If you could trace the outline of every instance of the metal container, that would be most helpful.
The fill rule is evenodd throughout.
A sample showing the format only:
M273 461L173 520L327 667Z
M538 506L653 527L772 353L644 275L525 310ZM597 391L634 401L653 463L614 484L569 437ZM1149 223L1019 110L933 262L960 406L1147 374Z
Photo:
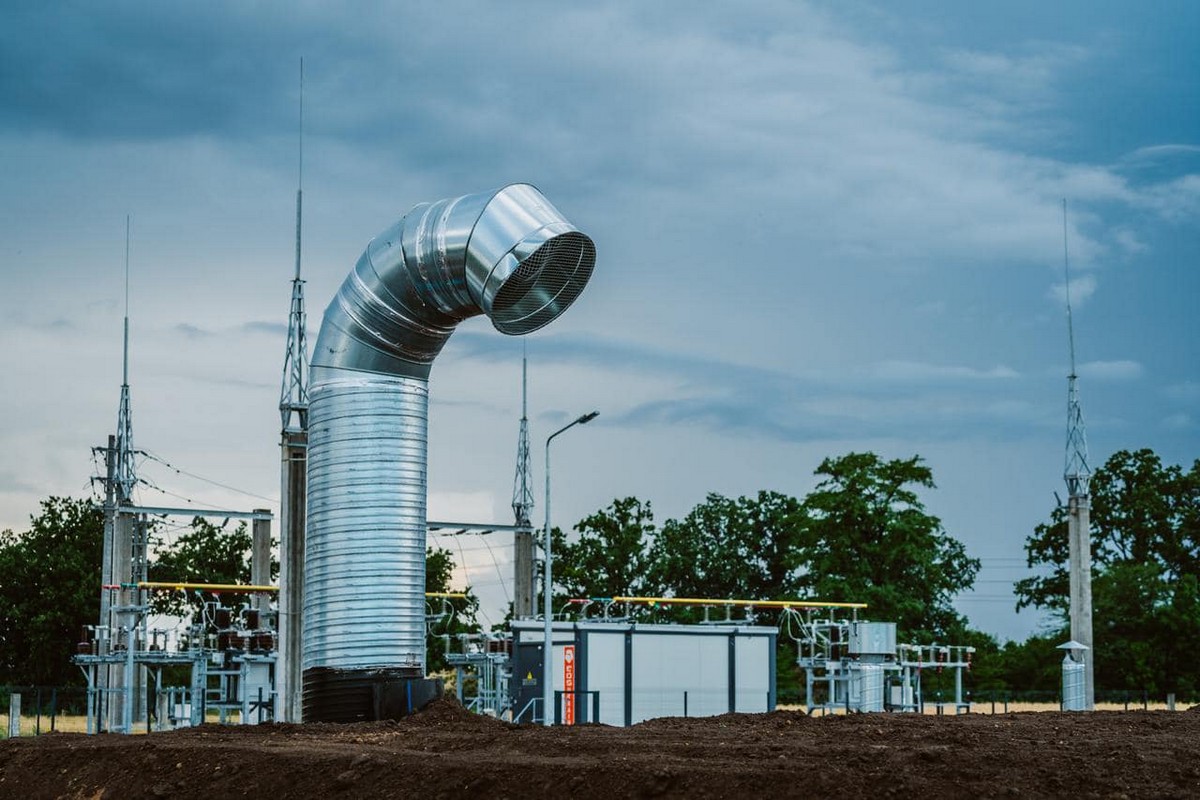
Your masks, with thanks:
M896 656L896 622L862 622L856 621L849 623L848 648L848 654L856 656L870 655L881 656Z

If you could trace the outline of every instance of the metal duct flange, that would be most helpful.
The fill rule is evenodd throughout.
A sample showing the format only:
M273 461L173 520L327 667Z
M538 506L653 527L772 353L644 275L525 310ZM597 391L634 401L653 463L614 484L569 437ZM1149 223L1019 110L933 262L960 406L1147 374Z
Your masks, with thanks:
M589 280L595 263L595 244L568 222L534 186L517 184L492 192L419 205L369 244L326 311L312 359L309 395L308 495L303 623L304 720L342 719L338 686L354 686L358 673L396 670L423 675L425 660L425 566L428 375L433 361L460 320L484 313L503 334L525 334L550 323L575 301Z

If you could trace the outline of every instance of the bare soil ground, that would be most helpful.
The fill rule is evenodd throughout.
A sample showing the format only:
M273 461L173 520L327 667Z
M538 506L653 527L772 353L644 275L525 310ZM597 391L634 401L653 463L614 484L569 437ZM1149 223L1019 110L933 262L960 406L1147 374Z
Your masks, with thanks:
M977 797L1200 798L1200 712L1131 711L1064 714L1055 712L941 717L875 714L811 718L798 711L732 715L703 719L660 719L625 729L596 726L551 729L511 725L470 714L451 701L438 701L424 712L399 722L339 725L210 726L138 736L59 734L0 741L0 798L306 798L413 797L431 798L650 797Z

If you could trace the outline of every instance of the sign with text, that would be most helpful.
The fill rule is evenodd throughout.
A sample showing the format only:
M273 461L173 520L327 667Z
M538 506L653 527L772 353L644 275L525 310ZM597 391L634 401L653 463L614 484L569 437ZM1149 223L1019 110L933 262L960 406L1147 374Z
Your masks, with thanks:
M564 724L572 726L575 722L575 645L564 646L563 657L564 713Z

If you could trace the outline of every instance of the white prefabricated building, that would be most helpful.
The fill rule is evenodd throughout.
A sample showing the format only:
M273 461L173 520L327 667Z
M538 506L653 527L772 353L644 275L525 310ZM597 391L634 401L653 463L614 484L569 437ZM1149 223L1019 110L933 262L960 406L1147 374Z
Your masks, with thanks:
M556 701L550 716L561 725L594 722L624 727L652 718L672 716L710 716L732 712L762 713L775 708L776 628L733 624L697 625L641 624L630 622L553 622L552 676ZM542 697L543 624L535 620L513 621L512 689L514 719L521 723L543 718L538 699Z

